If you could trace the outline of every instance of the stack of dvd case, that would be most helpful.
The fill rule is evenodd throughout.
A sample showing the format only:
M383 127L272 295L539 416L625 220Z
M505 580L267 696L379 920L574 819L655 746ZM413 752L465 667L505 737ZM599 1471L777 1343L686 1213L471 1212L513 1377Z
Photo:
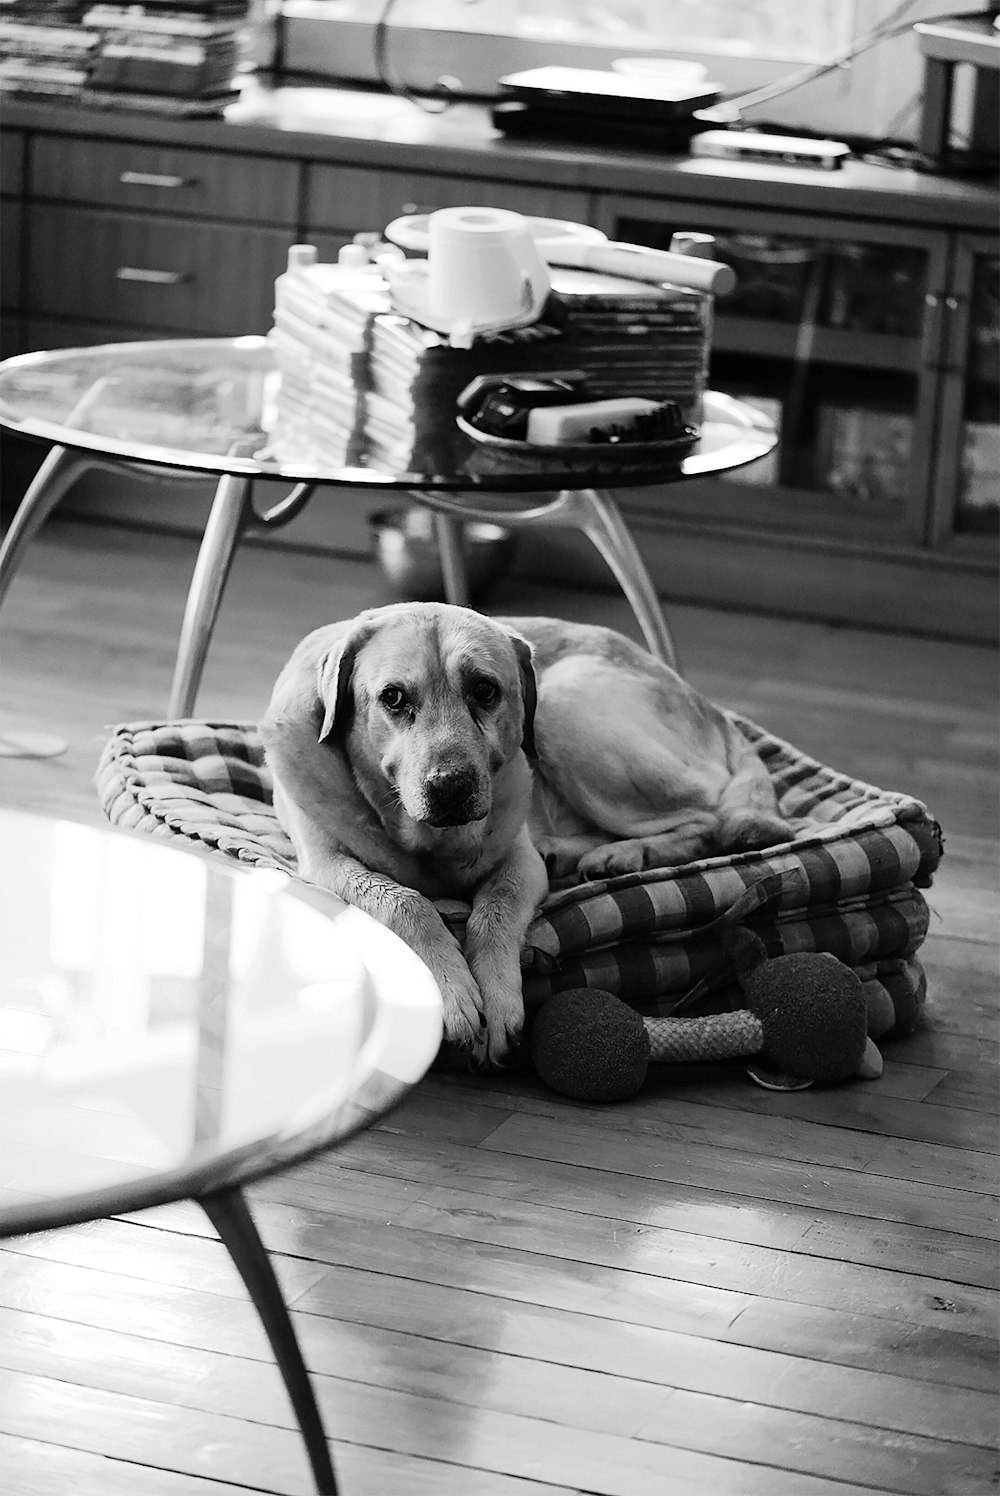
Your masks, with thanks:
M93 57L100 40L98 32L81 24L82 6L58 0L10 0L0 6L0 92L52 98L77 98L86 85Z
M86 9L82 23L100 34L87 85L85 103L183 115L219 113L234 98L233 85L239 62L240 33L248 16L248 0L146 0L141 4L98 3Z
M240 61L241 36L249 11L249 0L145 0L141 3L72 3L68 0L0 0L0 88L3 92L71 98L85 104L184 115L218 113L235 98L234 84Z
M583 374L587 400L631 396L676 402L685 425L699 425L711 338L711 296L697 291L580 271L551 268L553 291L538 321L529 326L477 336L469 347L452 345L447 336L394 309L390 288L376 265L317 264L312 246L296 246L287 272L278 278L271 340L281 378L269 444L281 461L319 459L327 463L441 474L453 471L463 439L456 424L457 400L464 387L481 374Z

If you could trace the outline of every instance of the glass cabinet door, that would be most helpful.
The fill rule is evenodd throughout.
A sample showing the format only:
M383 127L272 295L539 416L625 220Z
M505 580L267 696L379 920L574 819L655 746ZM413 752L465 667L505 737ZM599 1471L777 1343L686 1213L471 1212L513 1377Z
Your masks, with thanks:
M958 250L954 294L947 299L946 312L951 322L946 372L959 385L952 398L960 405L957 436L957 465L943 454L942 489L954 497L950 513L941 518L955 536L1000 533L1000 259L994 247L987 249L975 242L963 241ZM946 442L950 434L945 420L942 433Z
M612 231L616 238L667 248L674 232L693 229L714 234L716 258L731 264L737 274L737 289L716 303L710 385L763 408L778 424L782 440L774 456L699 491L669 496L671 503L691 502L702 516L780 523L856 541L923 542L933 439L934 380L926 376L934 360L935 324L929 308L944 295L947 260L945 236L913 229L904 242L892 225L855 226L843 220L815 219L816 228L803 235L801 218L692 204L620 199Z

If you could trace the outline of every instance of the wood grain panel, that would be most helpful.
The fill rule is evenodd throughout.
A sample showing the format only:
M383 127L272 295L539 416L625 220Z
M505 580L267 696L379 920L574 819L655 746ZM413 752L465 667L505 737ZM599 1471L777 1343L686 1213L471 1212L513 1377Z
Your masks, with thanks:
M996 1215L988 1189L989 1159L973 1154L970 1165L983 1188L977 1192L949 1187L949 1163L960 1166L964 1160L932 1155L925 1163L923 1147L914 1148L909 1158L897 1148L893 1157L883 1153L881 1171L892 1179L875 1179L856 1167L825 1165L820 1175L814 1162L775 1157L761 1150L716 1148L712 1143L666 1142L661 1138L612 1124L604 1131L592 1112L588 1126L587 1113L551 1118L543 1127L534 1113L524 1113L501 1123L484 1143L485 1147L591 1165L666 1182L721 1188L731 1193L734 1176L740 1179L739 1194L751 1199L813 1205L870 1218L910 1219L915 1211L921 1223L948 1229L958 1221L969 1234L994 1234ZM447 1125L430 1117L418 1093L404 1117L417 1136L447 1136ZM912 1181L906 1174L915 1171L924 1177ZM925 1188L931 1182L940 1186L940 1191Z
M307 192L305 218L308 229L339 230L347 233L382 229L394 218L408 214L429 212L439 208L471 205L510 209L521 213L588 222L591 199L586 193L523 183L489 181L474 175L447 175L386 170L378 173L352 167L312 164L307 167Z
M5 199L0 208L0 262L2 269L0 276L0 295L4 307L13 310L21 308L23 297L22 262L22 235L23 213L20 201Z
M661 1067L631 1104L600 1107L567 1102L520 1069L492 1077L434 1072L400 1110L338 1152L254 1187L251 1199L316 1379L346 1496L836 1496L878 1491L909 1496L987 1496L995 1469L997 1360L995 1096L998 1065L995 900L997 845L983 811L985 783L995 772L996 661L989 650L677 606L670 613L690 678L845 772L924 796L945 827L946 855L931 891L928 1023L912 1038L886 1042L884 1079L774 1097L751 1088L740 1065ZM235 1490L308 1490L300 1444L260 1324L204 1215L189 1203L10 1244L0 1257L0 1488L19 1496L234 1496ZM5 607L5 715L13 724L62 731L71 745L62 760L6 763L6 800L99 820L91 779L108 721L152 720L162 713L195 545L187 539L55 521L32 548ZM255 718L296 639L325 618L351 615L376 597L379 580L368 565L262 546L240 552L219 621L200 708L224 719ZM497 611L559 614L634 629L621 600L513 577L496 594Z
M192 216L253 224L270 224L294 228L298 220L299 164L290 159L153 146L140 143L102 142L41 135L35 139L32 166L32 193L35 198L176 216Z
M309 1176L280 1177L259 1186L260 1197L310 1204L325 1198L330 1208L344 1211L345 1175L357 1170L364 1188L378 1188L385 1174L425 1184L443 1185L527 1203L542 1200L558 1208L598 1214L612 1201L617 1213L640 1224L663 1225L757 1245L932 1275L941 1275L991 1288L997 1284L998 1266L994 1243L958 1232L885 1221L874 1238L867 1222L812 1207L776 1204L749 1211L726 1192L672 1184L668 1196L657 1198L644 1180L590 1166L567 1165L485 1149L471 1149L411 1139L402 1155L394 1141L374 1132L337 1151L338 1167L324 1159L311 1166Z
M272 322L275 277L282 271L293 235L278 229L226 226L40 205L33 210L32 247L28 294L34 312L75 318L84 314L89 320L207 336L266 332ZM171 283L158 284L119 278L122 270L168 277Z
M26 137L23 132L5 128L0 137L0 192L12 198L20 194L24 186L24 168L26 149ZM5 213L9 205L5 203L4 209Z

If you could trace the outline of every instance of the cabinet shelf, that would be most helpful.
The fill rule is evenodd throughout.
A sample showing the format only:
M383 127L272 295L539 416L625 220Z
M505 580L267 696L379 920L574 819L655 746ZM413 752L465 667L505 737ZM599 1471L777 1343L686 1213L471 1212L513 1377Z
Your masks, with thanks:
M809 349L810 363L846 367L855 366L913 375L920 369L920 343L918 339L902 336L817 327L812 331ZM719 351L787 360L794 360L799 337L797 325L770 322L763 319L727 316L723 310L716 315L713 334L713 347Z

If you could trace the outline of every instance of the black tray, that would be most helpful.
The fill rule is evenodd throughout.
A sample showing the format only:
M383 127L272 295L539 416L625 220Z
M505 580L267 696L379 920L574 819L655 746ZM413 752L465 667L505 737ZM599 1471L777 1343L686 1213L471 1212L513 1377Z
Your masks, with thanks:
M464 434L475 442L484 455L489 455L498 468L505 466L509 469L526 468L543 473L550 468L554 472L580 472L599 478L602 474L618 477L632 471L645 473L678 466L692 450L700 437L697 429L688 425L680 435L670 439L646 442L593 442L581 444L539 445L495 435L479 430L461 416L456 416L457 425Z

